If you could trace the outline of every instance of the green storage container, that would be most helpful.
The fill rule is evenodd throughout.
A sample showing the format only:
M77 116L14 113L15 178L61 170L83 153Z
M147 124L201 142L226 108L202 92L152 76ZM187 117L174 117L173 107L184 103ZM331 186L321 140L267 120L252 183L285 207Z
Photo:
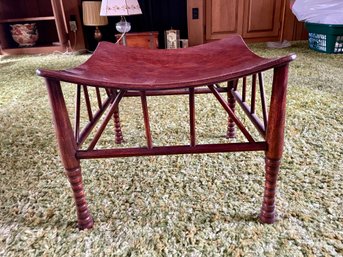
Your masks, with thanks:
M308 40L310 48L317 51L322 52L328 53L343 54L343 25L320 24L316 23L310 23L306 22L305 25L309 33L309 38Z

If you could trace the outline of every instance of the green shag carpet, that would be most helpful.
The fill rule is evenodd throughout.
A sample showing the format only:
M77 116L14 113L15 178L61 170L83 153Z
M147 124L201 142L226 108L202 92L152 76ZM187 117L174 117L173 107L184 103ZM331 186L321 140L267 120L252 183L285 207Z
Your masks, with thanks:
M90 55L76 56L60 55L3 57L0 61L0 256L231 256L343 256L343 89L343 55L321 54L308 49L305 42L294 42L292 47L283 49L267 49L264 44L250 45L255 52L264 56L278 56L293 52L299 57L291 65L289 77L288 103L285 151L278 183L277 204L278 221L272 225L261 225L257 218L261 205L264 181L264 153L238 153L144 157L82 161L84 180L89 206L96 223L92 230L80 231L76 228L76 216L72 194L57 152L48 99L43 79L35 75L35 70L39 67L58 69L75 66L85 61ZM157 145L187 142L188 100L186 96L148 97L154 141ZM197 107L197 131L200 142L223 142L226 129L227 116L212 95L196 96ZM145 143L140 101L136 98L127 98L121 104L121 117L126 144L140 145ZM71 88L67 84L68 106L72 105L74 98ZM270 74L265 75L268 92L271 81Z

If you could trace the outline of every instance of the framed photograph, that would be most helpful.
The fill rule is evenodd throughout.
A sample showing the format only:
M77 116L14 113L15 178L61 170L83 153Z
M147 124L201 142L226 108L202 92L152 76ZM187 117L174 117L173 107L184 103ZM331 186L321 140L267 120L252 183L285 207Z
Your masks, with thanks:
M179 30L176 30L172 29L170 30L166 30L165 33L165 48L168 49L175 49L180 47L180 37Z

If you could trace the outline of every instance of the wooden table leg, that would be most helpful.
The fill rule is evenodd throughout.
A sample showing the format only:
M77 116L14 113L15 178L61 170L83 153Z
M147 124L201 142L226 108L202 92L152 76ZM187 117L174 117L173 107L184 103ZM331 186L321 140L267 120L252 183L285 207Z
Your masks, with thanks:
M89 212L85 196L82 180L80 162L76 157L76 142L70 122L64 99L59 81L48 79L46 79L46 83L50 102L52 110L52 114L56 136L59 147L60 154L67 176L72 188L75 201L78 219L78 227L81 229L85 229L92 228L93 224L93 219Z
M272 92L269 116L266 134L266 139L268 147L266 152L265 167L265 185L263 202L261 212L259 218L262 223L274 223L276 214L275 211L275 198L277 178L281 161L283 151L284 139L284 133L286 109L286 96L287 88L288 64L274 69L274 74Z

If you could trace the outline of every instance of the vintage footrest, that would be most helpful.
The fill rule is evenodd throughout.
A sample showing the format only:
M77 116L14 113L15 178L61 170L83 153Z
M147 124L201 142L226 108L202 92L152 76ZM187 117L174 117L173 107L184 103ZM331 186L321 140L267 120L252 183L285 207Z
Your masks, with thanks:
M278 58L263 58L250 51L240 36L236 35L224 39L198 46L180 49L166 50L157 50L138 48L131 48L102 41L90 58L84 63L74 68L56 71L44 69L37 70L37 74L45 78L52 110L52 115L61 158L74 194L78 219L79 229L92 228L93 220L87 206L82 180L80 160L84 159L155 155L249 151L264 151L266 160L265 165L266 176L264 194L260 219L264 223L273 223L275 219L275 196L276 182L282 154L284 135L288 63L296 58L293 54ZM147 96L164 95L179 95L177 94L189 95L189 144L184 145L154 146L147 104ZM141 100L145 129L146 147L112 147L104 149L96 147L110 121L114 120L115 143L120 144L123 140L123 132L121 128L119 113L119 105L123 97L137 97ZM218 144L197 144L195 98L195 94L213 94L228 115L227 130L228 143ZM74 83L76 92L75 111L73 126L65 104L61 82ZM255 139L235 112L238 104L260 134L262 140ZM267 103L262 75L263 71L273 69L272 91L269 104ZM243 133L244 141L232 143L229 139L235 137L238 132ZM81 103L85 103L85 108L88 115L86 122L82 122ZM90 90L95 91L95 101L91 100ZM261 108L257 113L256 108Z

